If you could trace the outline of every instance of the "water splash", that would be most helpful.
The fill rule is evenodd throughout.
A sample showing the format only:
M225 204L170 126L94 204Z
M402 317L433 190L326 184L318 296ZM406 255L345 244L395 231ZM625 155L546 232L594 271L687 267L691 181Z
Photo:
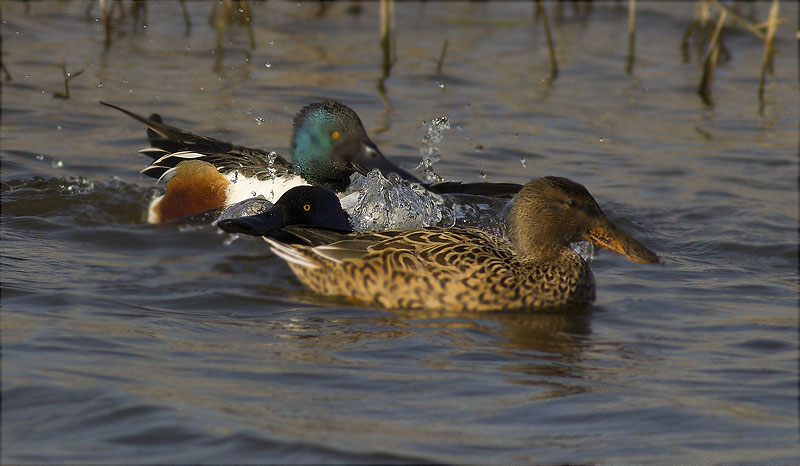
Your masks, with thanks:
M58 190L65 193L82 194L91 193L95 188L94 183L81 176L77 177L72 176L68 177L60 178L60 182L58 185Z
M442 141L443 137L443 132L450 129L450 124L447 116L443 116L438 118L434 118L429 125L426 133L422 138L422 143L420 147L420 153L422 156L421 164L417 167L417 171L421 172L423 181L434 182L444 181L444 179L434 172L433 164L439 161L441 157L440 150L436 145Z
M275 151L272 151L267 155L268 159L268 166L267 170L269 175L269 180L274 181L276 177L276 168L274 167L274 163L278 156L278 155Z
M409 182L394 174L385 179L378 170L374 170L365 177L355 173L351 179L351 184L342 201L342 206L350 216L353 229L357 231L389 229L397 228L410 229L432 226L453 227L475 227L496 235L505 236L506 228L507 200L465 194L451 195L439 195L429 191L419 184Z
M254 215L262 213L273 207L273 203L269 202L264 196L257 196L242 201L233 205L226 207L222 213L215 221Z
M348 200L343 200L343 206L350 216L353 229L357 231L397 228L409 229L437 225L443 220L442 207L444 202L441 196L430 192L416 183L409 183L392 172L387 180L378 169L374 169L365 177L355 174L350 186Z

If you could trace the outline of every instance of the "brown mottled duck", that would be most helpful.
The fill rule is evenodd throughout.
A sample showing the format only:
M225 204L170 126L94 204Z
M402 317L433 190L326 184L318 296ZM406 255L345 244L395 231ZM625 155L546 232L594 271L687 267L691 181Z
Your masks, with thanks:
M548 176L530 181L521 190L514 201L508 217L510 241L470 228L434 228L351 233L332 232L304 226L286 226L285 230L302 239L308 245L287 245L265 236L273 251L287 262L301 282L316 292L327 296L340 296L358 304L388 308L478 311L511 310L536 310L588 303L595 299L595 283L590 266L568 244L585 239L637 262L658 263L661 259L610 221L584 186L565 178Z

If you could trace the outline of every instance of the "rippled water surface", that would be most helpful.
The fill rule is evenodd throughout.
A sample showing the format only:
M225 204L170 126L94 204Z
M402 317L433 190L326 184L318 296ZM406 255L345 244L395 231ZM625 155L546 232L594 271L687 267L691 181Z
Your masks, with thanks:
M731 23L722 34L731 58L716 70L711 106L695 94L700 78L696 46L684 64L679 42L693 15L689 3L637 4L636 62L626 75L627 9L612 4L547 6L561 71L552 81L542 26L529 3L400 3L396 5L396 62L382 80L378 4L265 2L252 5L252 41L236 13L231 21L209 21L214 4L186 1L189 29L179 2L149 2L137 21L128 2L114 7L111 43L106 49L99 4L77 2L2 3L3 78L2 82L2 454L3 462L691 462L756 461L796 463L798 455L797 279L798 171L797 7L782 2L774 76L768 78L763 106L757 94L763 43ZM448 179L521 182L550 173L585 183L609 216L666 259L662 266L637 264L603 250L594 257L598 301L583 311L554 314L439 315L357 308L313 296L258 239L228 237L209 225L144 224L146 204L156 186L138 172L148 159L134 152L145 145L145 131L137 122L96 102L104 100L143 114L159 111L170 124L249 146L287 153L292 117L303 104L330 97L354 107L381 150L409 170L419 164L422 139L431 120L446 115L452 128L444 133L436 173ZM62 87L61 58L70 72L84 71L70 82L70 100L53 98ZM755 22L766 20L769 4L755 5ZM449 42L440 74L436 69L444 41Z

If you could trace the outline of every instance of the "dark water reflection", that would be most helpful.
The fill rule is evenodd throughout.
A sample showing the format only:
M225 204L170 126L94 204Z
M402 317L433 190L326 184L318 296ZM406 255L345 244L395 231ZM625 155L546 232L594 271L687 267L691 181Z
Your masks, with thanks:
M637 3L637 57L631 77L625 73L627 11L611 4L548 6L559 55L560 75L551 82L545 42L531 5L520 3L397 3L397 60L384 80L378 43L378 4L331 4L266 2L252 5L254 49L236 14L220 34L208 25L211 3L185 2L192 26L188 35L179 2L147 2L147 29L130 15L117 22L108 48L97 8L81 2L7 2L2 4L3 63L13 78L3 82L1 140L2 458L3 462L609 462L745 462L795 463L798 456L797 391L797 78L796 5L784 2L775 68L761 106L756 97L762 45L748 33L731 27L724 34L732 59L717 70L710 107L694 93L699 80L696 52L684 64L678 42L692 15L692 5ZM663 266L642 266L601 250L593 262L598 288L596 304L569 312L537 314L431 314L356 308L308 293L260 240L223 235L206 218L146 226L144 207L155 191L151 180L137 174L147 159L134 153L146 140L139 124L98 105L102 99L142 113L159 112L172 124L215 137L286 153L292 116L303 105L324 96L351 104L383 151L409 170L417 166L424 122L447 114L453 126L439 145L443 159L434 167L445 178L519 182L544 174L567 176L585 184L611 219L665 257ZM70 100L51 97L63 86L59 64L63 54L69 71L86 70L70 83ZM444 39L449 44L441 75L434 72ZM766 19L767 4L755 5L758 21Z

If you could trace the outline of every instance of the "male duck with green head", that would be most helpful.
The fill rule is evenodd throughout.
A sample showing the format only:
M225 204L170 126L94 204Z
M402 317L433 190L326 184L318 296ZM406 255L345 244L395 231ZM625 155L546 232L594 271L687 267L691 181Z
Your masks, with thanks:
M139 151L155 159L141 172L156 179L167 179L165 194L154 199L149 206L148 222L156 223L237 203L260 194L273 202L293 186L304 185L323 186L341 195L350 183L350 176L357 171L364 174L376 168L386 175L391 171L410 181L419 182L415 177L386 159L368 135L356 113L345 105L332 101L325 101L307 105L294 118L290 151L291 163L276 153L239 146L212 138L196 135L162 123L158 113L146 118L111 104L101 103L121 111L146 125L151 147Z

